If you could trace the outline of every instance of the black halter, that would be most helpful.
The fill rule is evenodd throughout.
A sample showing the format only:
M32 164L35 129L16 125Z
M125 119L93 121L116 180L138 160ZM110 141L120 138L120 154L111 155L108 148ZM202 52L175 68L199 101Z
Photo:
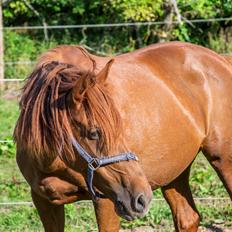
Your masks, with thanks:
M122 153L118 155L109 157L99 158L94 158L89 155L87 151L85 151L83 147L75 140L77 139L72 139L72 143L75 148L82 158L88 163L87 178L87 186L89 191L93 198L93 199L100 198L107 198L102 194L100 193L95 191L93 188L93 183L92 185L94 171L103 166L111 164L118 162L125 161L133 160L138 161L138 159L136 155L131 152Z

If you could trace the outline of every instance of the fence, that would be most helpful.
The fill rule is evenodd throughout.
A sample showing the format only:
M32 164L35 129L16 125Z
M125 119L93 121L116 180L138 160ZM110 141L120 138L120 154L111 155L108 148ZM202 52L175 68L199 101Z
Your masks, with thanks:
M124 23L126 22L120 23L98 24L93 24L71 25L58 25L26 26L18 26L6 27L0 28L0 32L4 33L4 31L21 30L56 30L71 29L75 29L100 28L104 28L125 27L130 27L134 26L136 27L145 26L160 25L164 25L177 24L184 23L189 24L193 26L196 24L200 23L204 23L223 22L227 22L232 21L232 17L223 17L219 18L199 19L188 20L184 18L182 18L181 22L179 21L160 21L148 22L144 22ZM23 61L8 61L4 62L4 64L0 63L0 65L8 66L13 65L19 64L24 65L30 65L35 64L35 61L25 60ZM88 48L92 50L90 47ZM0 80L1 82L4 80ZM107 54L102 54L105 55Z
M230 204L231 202L230 198L228 197L209 197L205 198L201 197L195 197L194 200L198 205L200 203L206 205L210 203L211 204L216 202L216 204L219 204L222 208L225 204ZM33 206L33 202L26 202L24 201L20 202L14 201L16 202L0 202L0 207L3 206ZM162 203L166 201L162 198L158 198L156 199L152 199L152 203ZM83 201L85 200L82 201L75 204L86 204L84 203L90 204L93 202L89 201Z
M111 27L119 27L138 26L148 26L155 25L174 24L178 24L181 22L179 21L156 21L154 22L143 22L125 23L121 23L101 24L93 24L73 25L53 25L33 26L18 26L6 27L0 28L0 30L25 30L52 29L61 29L80 28L97 28L104 27L102 28ZM221 18L201 19L188 20L186 19L182 22L189 23L193 23L191 24L197 23L212 22L231 21L232 17L227 17L225 18L221 17Z

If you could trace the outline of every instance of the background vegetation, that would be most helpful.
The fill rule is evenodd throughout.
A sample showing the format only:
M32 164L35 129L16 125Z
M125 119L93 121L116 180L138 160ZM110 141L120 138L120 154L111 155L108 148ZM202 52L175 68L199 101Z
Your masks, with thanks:
M113 54L130 51L143 46L153 43L174 40L178 40L191 42L203 45L221 53L226 53L231 51L232 47L232 21L228 21L192 23L188 20L229 17L232 15L232 0L177 0L177 9L173 4L174 0L76 0L61 0L57 1L53 0L6 0L3 6L4 26L7 27L11 26L46 25L65 25L109 23L132 22L162 21L170 23L160 25L96 28L65 29L32 30L28 29L12 30L4 29L5 49L5 61L16 61L35 60L38 55L43 51L58 44L79 44L87 46L93 52L101 54ZM10 78L25 77L29 70L30 65L17 65L14 66L10 65L6 65L6 77ZM178 21L178 23L171 23Z
M5 74L6 78L25 78L34 65L16 64L9 63L14 62L34 61L40 53L59 44L78 44L85 45L91 52L99 54L116 54L133 50L152 43L176 40L187 41L203 45L221 53L232 53L232 21L220 21L196 23L191 23L187 20L227 17L232 17L232 0L177 0L177 9L173 6L173 1L151 0L32 0L5 0L3 7L4 23L5 27L15 26L42 25L90 24L105 23L164 21L170 23L159 25L118 27L96 28L32 30L26 29L10 30L6 28L4 32ZM31 201L28 187L15 165L15 146L10 142L0 143L0 202ZM33 207L23 206L8 206L0 205L0 231L43 231L36 211ZM195 197L201 197L205 198L212 197L228 197L218 178L201 154L194 164L191 179L191 186ZM18 91L21 86L14 84L7 84L4 90L0 89L0 140L11 140L13 130L18 114ZM198 207L202 216L202 226L215 229L232 227L232 221L231 215L232 208L224 198L222 201L209 201L206 205L198 201ZM92 207L87 203L66 206L66 231L97 231ZM147 225L154 228L159 225L162 231L171 231L172 224L170 210L163 201L154 202L149 214L142 219L129 223L122 221L123 229ZM161 194L159 190L154 193L154 198L160 198Z

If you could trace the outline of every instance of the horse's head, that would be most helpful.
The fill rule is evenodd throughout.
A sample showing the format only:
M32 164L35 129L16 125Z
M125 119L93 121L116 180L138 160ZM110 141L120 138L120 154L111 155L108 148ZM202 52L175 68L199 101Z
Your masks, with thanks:
M74 143L78 143L75 150L77 159L77 167L82 167L80 169L86 180L89 186L89 191L91 192L92 183L87 179L91 179L90 175L94 176L93 181L93 189L98 189L95 191L99 191L106 197L111 199L115 204L116 212L121 216L129 220L142 215L146 212L152 196L151 188L136 158L133 154L129 153L123 133L123 127L119 113L109 92L106 83L108 73L113 61L111 60L106 65L98 74L88 73L84 78L80 80L72 90L68 98L70 113L72 120L72 129L75 139ZM86 153L90 158L85 158L81 153ZM94 175L89 173L94 169ZM92 189L92 195L97 194ZM93 165L89 165L90 161ZM97 158L92 160L91 158Z
M116 211L118 214L128 220L144 215L147 210L152 197L151 188L135 156L129 150L126 144L126 139L123 135L123 127L119 113L116 107L106 84L106 79L113 61L109 61L103 69L96 74L95 72L95 62L91 59L94 67L92 71L86 71L74 66L56 62L50 62L38 67L31 75L28 79L24 89L21 101L21 113L15 131L15 138L17 143L24 149L30 150L36 160L45 162L50 161L59 156L71 167L82 174L86 181L90 193L94 198L97 191L114 202ZM26 125L29 118L31 121L31 126ZM27 137L26 143L21 139Z

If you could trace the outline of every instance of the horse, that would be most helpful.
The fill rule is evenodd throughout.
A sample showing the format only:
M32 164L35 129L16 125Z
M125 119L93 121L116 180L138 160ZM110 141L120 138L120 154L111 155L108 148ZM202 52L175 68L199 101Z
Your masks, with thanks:
M31 195L46 232L64 231L64 204L82 200L92 200L94 207L99 231L119 232L121 216L129 221L142 216L148 211L153 189L161 188L164 197L170 206L176 231L197 231L200 220L200 215L195 205L189 185L189 176L191 165L198 153L202 151L219 176L231 198L232 196L232 70L230 60L204 47L184 42L167 42L148 46L135 51L111 57L102 57L91 54L80 46L63 45L47 51L41 56L34 70L26 81L20 102L20 113L14 133L17 151L16 158L19 168L31 188Z
M232 56L227 54L223 55L224 58L232 64Z

